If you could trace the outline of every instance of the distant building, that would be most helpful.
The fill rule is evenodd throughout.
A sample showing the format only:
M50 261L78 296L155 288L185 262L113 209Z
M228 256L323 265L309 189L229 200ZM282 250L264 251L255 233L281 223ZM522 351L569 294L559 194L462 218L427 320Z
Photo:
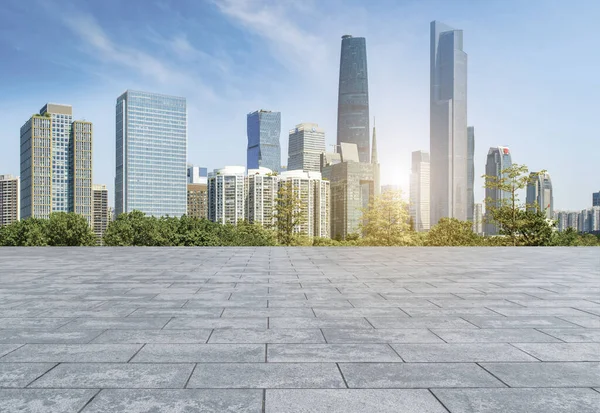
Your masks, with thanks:
M596 206L600 207L600 191L593 193L592 200L592 206Z
M488 152L486 166L486 176L496 177L499 180L505 177L504 170L512 165L512 160L510 151L508 147L497 146L499 147L491 147ZM499 228L492 220L491 214L489 212L489 207L500 207L510 199L510 193L498 189L486 188L485 192L486 196L486 214L485 235L495 235L499 234Z
M187 216L203 219L208 219L208 188L207 183L187 183Z
M84 121L73 121L72 109L71 105L64 105L48 103L36 114L31 117L21 128L20 148L21 152L20 214L23 219L31 217L48 218L52 212L73 212L83 215L91 225L92 215L92 123Z
M96 235L98 245L102 245L102 239L110 221L108 202L108 190L106 185L99 185L95 184L92 188L93 192L93 223L92 227L94 232Z
M585 209L580 212L577 219L577 228L579 232L587 233L600 231L600 206L594 206L589 209Z
M15 177L11 175L0 175L0 226L9 225L20 220L20 215L19 200L20 190L19 188L20 184L19 177Z
M187 184L207 184L207 168L195 166L188 163L187 168Z
M382 194L390 191L397 192L401 191L401 186L399 185L384 185L382 186L381 187L381 192Z
M480 235L483 235L483 219L482 204L474 204L473 230L476 234Z
M376 136L376 129L374 124L373 130L372 141L371 164L373 165L374 175L374 195L378 197L381 193L380 167L378 160L378 154Z
M247 114L247 137L248 141L247 150L247 169L256 169L263 167L278 172L281 166L281 153L280 144L281 122L281 116L280 112L273 112L264 110L260 110Z
M114 207L110 207L109 205L108 210L108 217L109 223L115 220L116 218L116 216L114 212Z
M288 160L287 170L299 170L320 172L320 155L326 151L325 140L325 134L324 130L314 123L300 123L293 129L289 131Z
M343 35L341 44L338 105L337 136L337 145L344 143L356 144L359 155L360 162L368 164L370 160L369 123L369 106L366 40L362 37L353 37L349 35Z
M116 112L116 166L115 189L115 215L136 210L157 217L165 216L178 217L186 214L187 204L186 198L187 120L186 98L128 90L117 99Z
M529 210L537 210L545 212L547 218L550 219L554 216L553 209L553 195L552 184L550 176L548 173L541 174L533 171L530 175L530 181L527 186L526 199L526 203Z
M474 222L474 207L475 203L474 198L474 191L475 169L474 162L475 140L474 126L469 126L467 129L467 165L468 169L467 174L467 220L473 222Z
M279 181L279 177L269 169L265 168L258 168L260 169L249 170L246 180L246 189L247 193L246 206L246 219L251 223L259 223L266 227L272 227L275 223L275 204L277 196Z
M409 208L410 214L414 227L415 231L419 232L428 231L430 228L430 160L429 153L424 151L416 151L412 153L412 161L410 183L410 195Z
M235 224L245 219L245 176L246 168L242 166L227 166L220 169L216 169L212 172L208 174L208 219L214 222Z

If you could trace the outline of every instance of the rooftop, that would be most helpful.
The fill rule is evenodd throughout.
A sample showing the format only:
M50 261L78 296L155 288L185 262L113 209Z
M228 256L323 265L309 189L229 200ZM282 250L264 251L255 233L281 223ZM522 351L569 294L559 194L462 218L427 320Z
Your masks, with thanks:
M4 248L0 249L0 411L53 413L163 412L326 413L499 413L597 413L600 405L600 256L598 248L60 248Z

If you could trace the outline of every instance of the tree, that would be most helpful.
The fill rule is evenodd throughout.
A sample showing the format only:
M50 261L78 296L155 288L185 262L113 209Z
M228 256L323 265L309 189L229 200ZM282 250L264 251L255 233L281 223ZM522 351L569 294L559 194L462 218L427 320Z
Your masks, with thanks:
M45 226L46 234L49 246L93 246L97 244L96 237L87 220L84 216L74 213L56 212L51 214Z
M529 174L527 166L515 164L502 170L500 176L483 175L486 188L498 191L508 195L499 200L485 199L486 210L489 215L488 219L498 225L501 234L509 237L513 246L520 245L548 245L551 241L553 223L545 218L545 214L535 205L522 204L519 199L518 192L524 189L537 175L545 173L545 170L535 174Z
M47 233L46 228L47 220L35 218L29 218L15 222L7 226L0 227L0 246L44 246L48 245Z
M382 194L371 199L368 207L363 209L362 221L360 227L365 243L369 245L412 245L408 210L406 202L402 200L400 191L387 191Z
M279 188L275 202L275 227L277 235L277 240L284 245L291 245L294 241L298 226L302 224L304 220L304 210L306 207L301 200L292 181L289 180L282 183Z
M473 232L472 227L472 223L468 221L463 221L453 218L441 218L437 224L431 228L427 235L427 245L432 246L472 246L481 245L481 237Z

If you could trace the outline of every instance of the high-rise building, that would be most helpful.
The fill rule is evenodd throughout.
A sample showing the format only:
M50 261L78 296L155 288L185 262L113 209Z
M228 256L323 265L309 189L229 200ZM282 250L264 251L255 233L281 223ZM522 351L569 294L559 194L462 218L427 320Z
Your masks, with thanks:
M266 227L272 227L275 223L275 204L277 196L279 179L270 169L264 168L249 170L246 179L246 189L247 193L246 206L246 219L251 223L259 223Z
M366 42L365 38L348 35L342 37L341 49L338 104L337 142L339 146L342 142L356 144L358 148L360 162L368 164L370 160L369 123L369 105Z
M207 184L207 168L195 166L188 163L187 170L187 184Z
M187 112L185 98L128 90L117 99L116 110L116 167L115 190L115 214L138 210L148 215L159 217L166 216L178 217L186 214L187 204L186 198Z
M320 155L326 151L325 138L325 134L324 130L314 123L302 123L295 126L296 128L289 131L288 160L287 170L299 170L320 172Z
M430 229L430 160L429 153L422 151L416 151L412 153L412 160L410 184L410 194L409 211L414 226L414 230L418 232L427 231Z
M483 219L482 204L478 203L474 205L473 231L477 234L480 235L483 235Z
M474 161L475 139L474 127L470 125L467 129L467 165L468 169L467 178L467 202L468 200L467 209L467 220L473 222L474 222L474 207L475 203L474 196L474 188L475 172Z
M526 203L529 210L537 210L545 212L547 218L550 219L554 216L553 209L553 195L552 184L550 176L548 173L544 173L532 172L530 175L530 179L527 186L526 199Z
M95 184L92 188L93 192L93 229L96 236L98 245L102 245L102 239L110 221L108 202L108 190L106 185L99 185Z
M368 207L370 199L375 195L375 169L373 164L360 162L356 144L341 143L339 156L334 156L326 153L322 158L323 162L322 171L323 178L330 182L331 202L331 237L337 239L345 239L350 234L359 233L363 209Z
M431 26L430 59L430 148L431 170L431 226L437 224L440 218L447 217L467 220L469 203L468 192L468 150L467 127L467 55L463 50L463 30L457 30L437 21L432 21Z
M593 193L592 198L592 206L599 206L600 208L600 191Z
M274 112L263 110L258 110L247 115L247 137L248 141L247 152L247 169L257 169L261 167L267 168L278 173L281 167L281 153L280 144L281 122L281 116L280 112Z
M83 215L92 225L92 123L84 121L73 121L72 106L48 103L41 109L39 114L33 115L21 128L21 186L20 190L21 206L21 217L24 219L29 217L46 218L53 212L73 212Z
M208 194L207 183L187 183L187 216L203 219L208 219Z
M376 132L375 121L374 123L372 141L371 163L374 169L374 195L378 197L381 193L380 168L380 165L378 161L378 156L376 136Z
M9 225L20 220L19 195L19 188L20 184L19 177L15 177L11 175L0 175L0 226Z
M507 147L497 146L499 147L491 147L488 152L486 166L486 176L493 177L498 181L506 176L503 171L512 165L512 160L509 148ZM497 235L499 232L499 228L492 220L489 210L490 207L499 207L509 200L511 195L510 193L496 188L486 188L485 192L486 196L486 216L485 235Z
M208 174L208 219L214 222L235 224L245 219L245 176L246 168L242 166L227 166L221 169L216 169L212 172Z

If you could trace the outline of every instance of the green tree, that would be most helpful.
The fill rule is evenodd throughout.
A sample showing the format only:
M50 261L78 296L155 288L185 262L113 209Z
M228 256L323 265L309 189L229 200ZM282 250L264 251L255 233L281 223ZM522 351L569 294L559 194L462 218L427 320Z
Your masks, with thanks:
M48 245L47 232L46 230L47 220L35 218L29 218L15 222L7 226L0 227L0 246L44 246Z
M467 221L463 221L453 218L443 218L434 226L433 226L427 234L426 244L430 246L474 246L481 245L481 237L473 232L472 227L472 223Z
M400 191L387 191L382 194L371 199L368 207L363 209L362 214L362 220L360 227L363 237L363 242L369 245L411 245L412 243L408 210L406 202L402 200Z
M51 214L45 226L47 240L48 246L94 246L97 242L96 237L87 220L84 216L74 213L56 212Z
M292 245L296 237L297 227L303 223L304 211L305 208L298 194L298 189L294 187L293 182L288 180L282 183L279 188L275 202L274 212L275 216L275 226L277 238L280 244L287 245Z
M146 217L144 213L140 211L133 211L129 213L123 213L118 216L116 220L110 222L104 234L103 240L105 246L153 246L157 245L160 238L157 219L153 217Z

